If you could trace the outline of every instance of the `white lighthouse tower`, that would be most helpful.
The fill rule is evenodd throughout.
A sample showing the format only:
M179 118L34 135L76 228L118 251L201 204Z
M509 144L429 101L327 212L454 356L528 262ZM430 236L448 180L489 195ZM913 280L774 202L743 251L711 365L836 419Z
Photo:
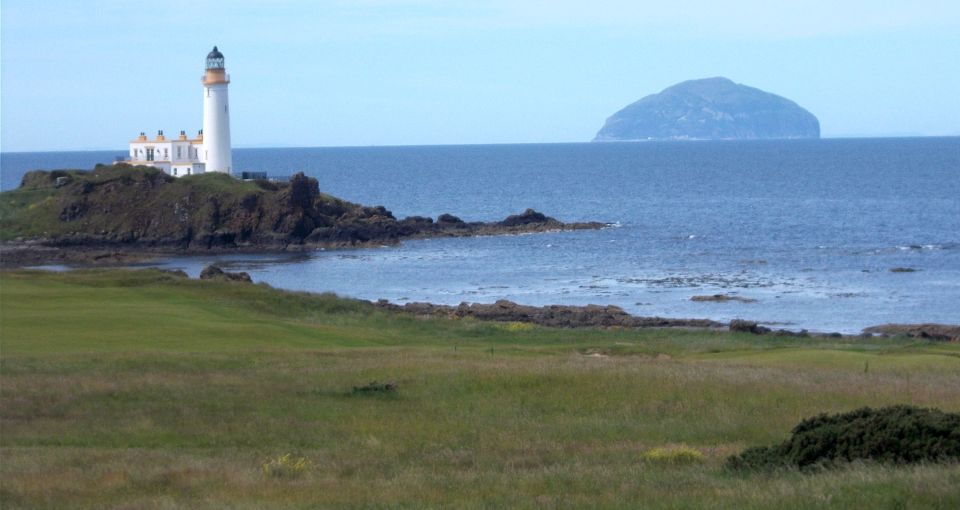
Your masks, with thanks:
M229 76L225 71L223 54L214 46L213 50L206 56L206 71L202 79L204 91L203 138L202 146L203 154L201 159L205 162L205 172L213 172L232 173L232 163L230 133L228 92Z

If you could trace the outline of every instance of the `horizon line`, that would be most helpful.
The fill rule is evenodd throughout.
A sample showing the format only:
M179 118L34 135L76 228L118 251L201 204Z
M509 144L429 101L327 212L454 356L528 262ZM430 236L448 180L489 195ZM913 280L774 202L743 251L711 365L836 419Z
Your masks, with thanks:
M792 139L788 138L772 139L733 139L721 140L699 139L677 140L610 141L597 142L591 141L537 142L460 143L412 144L320 145L287 145L249 144L233 147L232 150L255 149L302 149L375 148L424 147L492 146L499 145L537 145L594 144L598 145L624 143L630 144L665 143L712 142L738 142L783 141L834 140L851 139L898 139L921 138L949 138L960 137L960 132L953 134L939 134L935 135L917 134L892 134L870 135L848 134L829 136L822 136L818 138L806 138ZM0 154L47 153L72 152L99 152L118 151L126 153L128 149L116 148L69 148L67 149L39 150L16 150L8 151L0 149Z

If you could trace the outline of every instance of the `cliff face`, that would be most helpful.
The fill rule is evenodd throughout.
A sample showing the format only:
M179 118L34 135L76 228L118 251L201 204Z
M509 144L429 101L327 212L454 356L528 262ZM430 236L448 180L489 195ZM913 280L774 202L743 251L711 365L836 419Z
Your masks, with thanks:
M384 206L365 207L321 193L317 179L298 174L285 183L262 181L242 182L222 174L205 174L175 179L153 167L99 166L92 171L39 171L28 173L19 189L0 194L0 226L6 244L36 244L51 247L120 248L172 251L201 251L213 249L285 249L303 246L340 246L370 243L392 243L411 237L476 235L576 228L598 228L600 224L566 224L532 211L494 223L466 223L451 215L441 215L436 222L430 218L414 217L398 220Z
M819 122L815 116L795 103L782 97L718 77L684 82L670 87L657 94L647 96L610 116L593 141L677 140L688 139L753 139L820 138Z

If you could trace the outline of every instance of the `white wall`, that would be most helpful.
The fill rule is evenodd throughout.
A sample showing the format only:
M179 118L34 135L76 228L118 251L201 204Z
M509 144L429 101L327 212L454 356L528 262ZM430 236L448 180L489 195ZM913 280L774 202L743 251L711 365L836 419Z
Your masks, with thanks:
M201 158L206 164L206 172L217 172L232 173L232 160L230 136L228 86L225 82L216 84L204 85L204 109L203 130L204 140Z

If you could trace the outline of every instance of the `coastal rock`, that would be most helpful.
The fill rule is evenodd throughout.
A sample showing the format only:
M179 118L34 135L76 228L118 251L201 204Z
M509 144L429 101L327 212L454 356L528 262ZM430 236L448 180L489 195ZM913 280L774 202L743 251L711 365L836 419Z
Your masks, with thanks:
M735 319L730 322L728 328L731 332L745 332L755 334L763 334L771 332L768 328L759 326L757 322L750 321L739 319Z
M434 223L433 219L429 217L417 216L409 216L400 221L405 224L418 225L429 225Z
M492 304L464 303L454 306L418 302L410 303L400 306L381 300L375 303L377 307L389 310L406 312L418 316L428 317L469 318L486 321L505 322L522 322L551 327L571 328L588 327L616 327L633 328L656 327L719 328L722 324L704 319L672 319L657 317L641 317L630 315L621 308L613 305L591 305L581 306L551 305L540 307L518 304L508 300L499 300Z
M499 223L502 225L508 227L541 223L545 223L549 221L556 221L551 218L549 218L543 214L528 208L522 213L518 215L513 215L509 216Z
M757 301L756 299L742 297L723 294L716 294L714 295L696 295L691 297L690 300L696 302L728 302L732 301L746 303L753 303Z
M438 216L437 221L438 224L451 225L462 225L466 223L463 220L451 214L446 213Z
M463 302L456 306L435 304L423 302L413 302L400 305L382 299L372 303L376 307L388 311L406 313L419 317L437 317L455 319L469 318L482 321L529 323L548 327L571 328L674 328L712 330L721 330L725 328L733 332L744 332L759 335L796 338L842 338L840 333L811 333L807 331L776 330L762 326L754 321L735 319L726 324L706 319L667 318L635 316L614 305L592 305L578 306L562 305L532 306L518 304L508 300L499 300L491 304ZM930 329L927 334L935 334Z
M252 283L252 280L249 274L245 272L227 272L214 265L209 265L202 270L199 276L200 280L214 280L229 281L245 283Z
M696 139L705 140L809 138L820 138L820 124L815 116L792 101L758 89L735 83L726 78L718 77L683 82L667 88L657 94L649 95L627 106L609 117L593 141L682 140Z
M289 183L289 187L282 191L282 196L284 196L292 208L307 209L311 208L315 200L319 195L319 184L317 180L306 176L301 172L291 177Z
M896 336L900 335L933 340L957 342L960 341L960 325L953 325L930 323L925 323L921 324L887 324L869 327L863 330L863 334L873 335Z

